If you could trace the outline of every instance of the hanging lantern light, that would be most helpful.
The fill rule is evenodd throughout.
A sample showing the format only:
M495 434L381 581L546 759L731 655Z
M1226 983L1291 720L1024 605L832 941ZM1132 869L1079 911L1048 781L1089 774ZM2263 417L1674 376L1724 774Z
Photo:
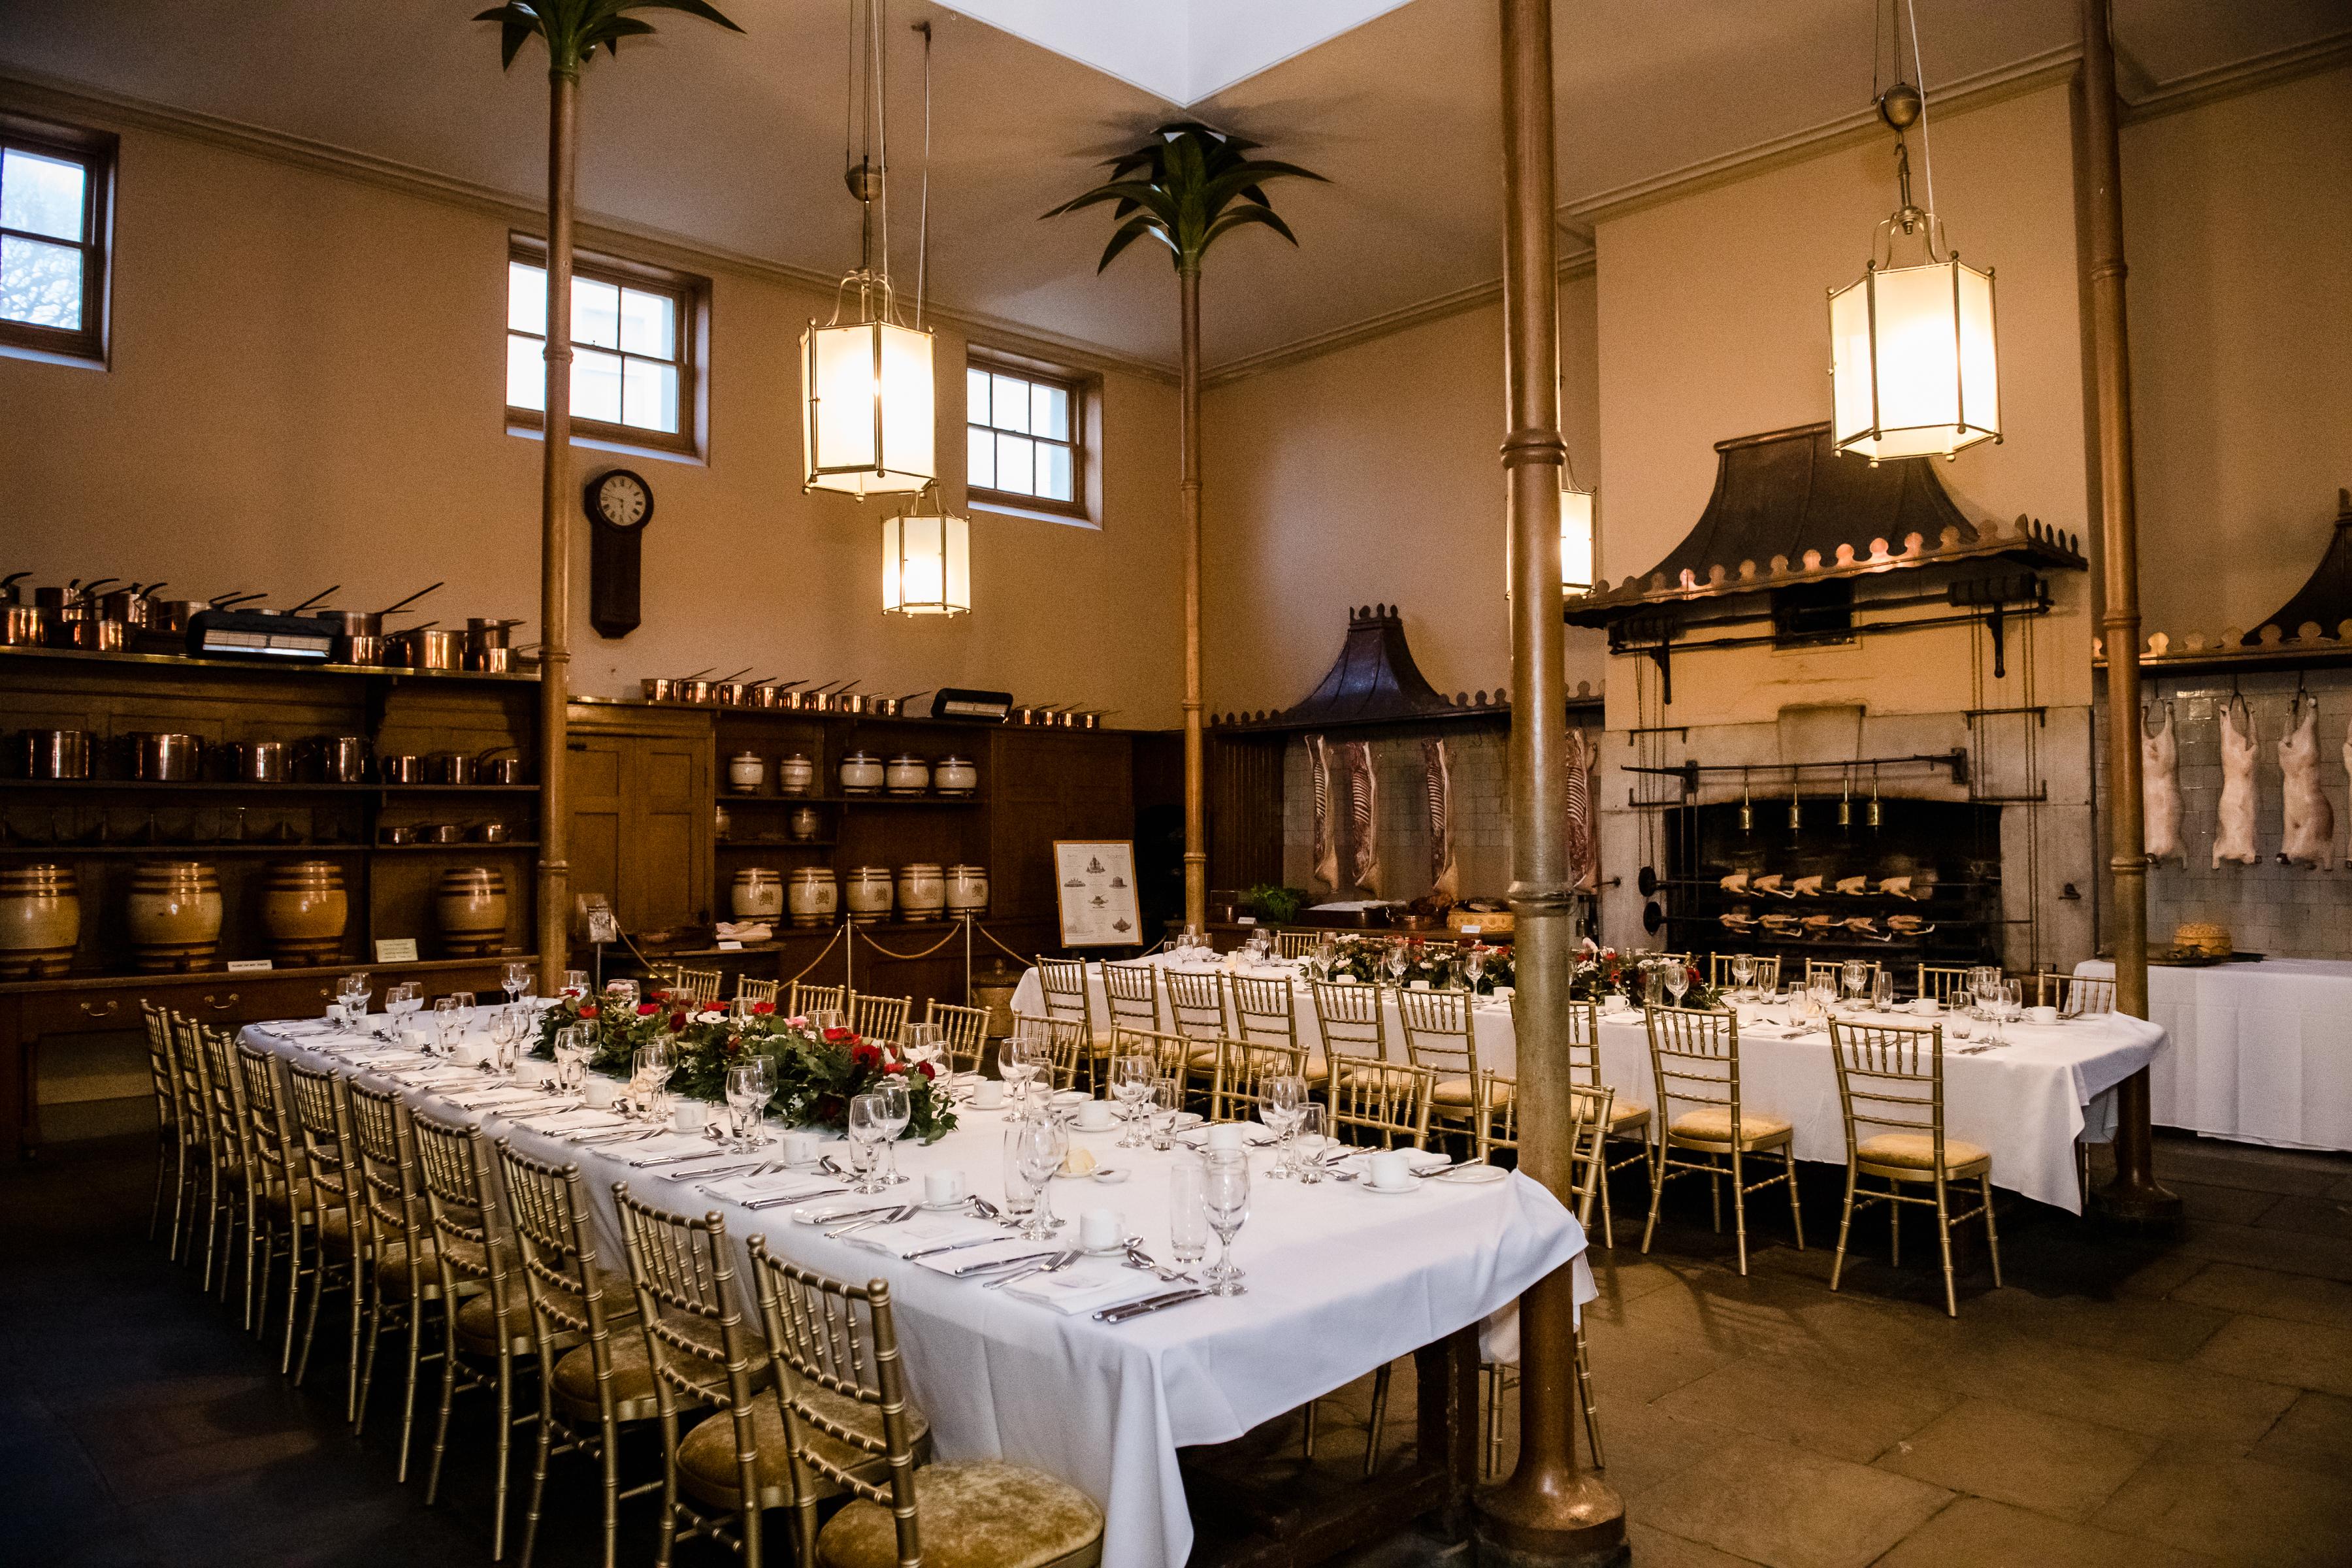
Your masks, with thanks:
M829 490L858 496L918 493L936 479L933 337L928 329L901 321L888 270L884 51L881 46L879 5L869 4L864 37L865 68L859 74L866 147L845 181L862 208L860 267L842 279L832 320L822 326L812 319L803 339L804 385L804 490Z
M932 486L905 510L884 519L882 530L883 606L885 614L956 616L969 613L971 607L969 522L967 518L948 512Z
M1560 580L1563 597L1590 594L1595 582L1597 546L1594 493L1580 487L1563 455L1560 521ZM1506 529L1506 599L1511 597L1514 555L1511 531Z
M1968 266L1944 246L1942 226L1933 212L1932 158L1928 158L1928 208L1913 203L1906 131L1916 121L1926 138L1924 97L1900 77L1878 100L1880 116L1896 133L1897 210L1878 226L1871 258L1860 280L1829 292L1834 439L1837 448L1878 459L1937 455L1950 458L1969 446L2001 437L1993 272ZM1894 262L1898 237L1920 242L1921 259L1900 267Z

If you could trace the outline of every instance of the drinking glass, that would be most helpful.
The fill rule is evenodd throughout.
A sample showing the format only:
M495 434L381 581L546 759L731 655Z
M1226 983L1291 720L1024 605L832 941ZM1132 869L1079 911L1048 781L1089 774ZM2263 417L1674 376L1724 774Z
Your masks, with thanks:
M1290 1140L1297 1123L1299 1108L1307 1101L1307 1087L1304 1079L1294 1075L1279 1075L1265 1079L1259 1114L1260 1121L1277 1135L1276 1161L1268 1174L1275 1179L1286 1179L1291 1173L1292 1151Z
M1735 986L1742 994L1753 994L1753 984L1756 973L1755 959L1751 954L1740 953L1731 956L1729 966Z
M1964 1041L1971 1038L1975 1030L1975 1020L1970 1010L1964 1007L1954 1007L1948 1015L1945 1025L1947 1034L1952 1038Z
M1894 1011L1895 988L1893 976L1882 968L1874 977L1871 987L1873 1011L1879 1014L1888 1014Z
M1462 963L1466 978L1467 988L1474 992L1477 990L1483 976L1487 956L1485 948L1476 944L1473 944L1464 952Z
M896 1167L895 1142L903 1134L911 1119L911 1093L903 1078L893 1074L878 1086L872 1095L879 1103L883 1136L880 1142L883 1167L879 1181L885 1185L903 1184L909 1179Z
M1121 1148L1141 1147L1145 1140L1139 1114L1143 1102L1152 1090L1154 1063L1150 1057L1125 1053L1112 1059L1111 1084L1114 1095L1121 1106L1120 1115L1127 1127L1116 1146Z
M809 1015L811 1026L821 1036L829 1031L845 1026L845 1014L839 1009L821 1009L814 1011Z
M1205 1255L1210 1234L1210 1223L1204 1199L1206 1167L1201 1157L1189 1152L1180 1153L1169 1174L1171 1251L1179 1268L1190 1269L1198 1266Z
M636 981L629 979L616 979L606 984L605 992L614 1004L632 1009L637 1005L639 998L639 988Z
M1317 977L1328 981L1337 958L1337 945L1329 937L1318 940L1313 954Z
M585 1026L571 1026L559 1032L555 1047L558 1086L567 1091L578 1090L584 1075L586 1060L590 1051Z
M1690 978L1687 967L1679 962L1662 963L1660 973L1673 1006L1679 1007L1689 987Z
M1020 1155L1022 1118L1014 1118L1006 1124L1003 1142L1002 1166L1004 1194L1003 1209L1008 1217L1021 1223L1015 1227L1025 1231L1028 1218L1034 1214L1037 1200L1037 1189L1022 1173Z
M434 1026L428 1047L434 1054L446 1058L454 1049L463 1027L456 994L436 998L433 1007Z
M1052 1216L1049 1183L1068 1152L1067 1131L1059 1118L1040 1114L1022 1118L1014 1126L1015 1148L1021 1173L1036 1193L1036 1205L1023 1233L1034 1239L1045 1239L1059 1224Z
M1205 1275L1212 1294L1230 1297L1245 1293L1243 1271L1232 1262L1232 1241L1249 1216L1250 1169L1245 1151L1212 1151L1204 1163L1202 1198L1209 1224L1222 1243L1219 1260Z
M739 1064L728 1068L724 1081L724 1093L728 1110L728 1143L730 1148L740 1149L747 1146L746 1136L749 1118L759 1096L759 1079L749 1064Z
M567 996L584 996L589 990L590 975L586 970L568 969L563 973L562 990Z
M1155 1150L1165 1151L1171 1147L1174 1133L1182 1110L1184 1088L1182 1075L1177 1074L1158 1079L1151 1087L1150 1114L1151 1130L1150 1145Z
M1858 1001L1868 982L1869 971L1867 964L1861 960L1846 960L1842 963L1840 972L1843 994L1847 998Z
M1410 964L1410 955L1405 942L1401 938L1391 940L1384 959L1384 963L1393 985L1402 985L1403 976Z
M887 1116L879 1094L862 1094L850 1098L847 1112L847 1130L856 1177L850 1190L867 1194L882 1192L887 1184L878 1173L879 1148L886 1136Z
M1327 1135L1328 1115L1324 1105L1308 1101L1300 1105L1296 1113L1293 1165L1294 1175L1304 1184L1313 1184L1323 1181L1326 1169L1323 1159L1330 1142Z
M493 1051L490 1066L498 1075L511 1080L516 1068L517 1048L523 1031L523 1023L517 1008L509 1007L497 1010L492 1016L490 1028Z
M501 985L507 995L509 1005L519 1001L530 984L531 965L522 962L509 962L502 968Z

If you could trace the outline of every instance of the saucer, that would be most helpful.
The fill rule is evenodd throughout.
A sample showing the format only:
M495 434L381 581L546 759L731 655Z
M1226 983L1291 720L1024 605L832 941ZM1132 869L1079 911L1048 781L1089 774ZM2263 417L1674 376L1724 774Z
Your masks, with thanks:
M1498 1167L1485 1165L1464 1165L1425 1180L1460 1185L1486 1184L1507 1179L1508 1173Z
M968 1195L945 1203L922 1202L918 1206L924 1212L944 1213L968 1209L971 1204L971 1196Z
M1414 1193L1420 1190L1423 1184L1419 1180L1411 1180L1403 1184L1391 1187L1376 1184L1368 1180L1359 1180L1355 1184L1363 1192L1383 1195L1402 1195Z
M1126 1256L1126 1247L1122 1244L1103 1247L1081 1247L1081 1255L1089 1258L1114 1258Z

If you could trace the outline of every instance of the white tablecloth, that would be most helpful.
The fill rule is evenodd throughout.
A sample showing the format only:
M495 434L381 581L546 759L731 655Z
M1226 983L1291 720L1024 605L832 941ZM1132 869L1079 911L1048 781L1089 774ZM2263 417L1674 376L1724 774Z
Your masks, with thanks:
M2086 1130L2104 1137L2102 1097L2157 1055L2165 1031L2146 1020L2111 1016L2044 1027L2015 1023L2005 1029L2008 1047L1967 1056L1960 1041L1946 1039L1947 1134L1990 1148L1996 1184L2074 1213L2082 1208L2074 1143ZM1843 1117L1826 1032L1791 1039L1751 1008L1741 1018L1743 1105L1791 1121L1798 1158L1843 1164L1846 1157ZM1601 1030L1602 1076L1621 1104L1654 1106L1654 1095L1646 1030L1637 1013L1603 1016ZM1480 1068L1516 1075L1516 1035L1507 1003L1486 1003L1473 1009ZM1322 1037L1304 981L1294 989L1294 1012L1301 1042L1319 1050ZM1043 994L1034 969L1021 980L1012 1004L1017 1012L1044 1013ZM1402 1061L1405 1044L1394 1005L1385 1005L1389 1055ZM1089 992L1097 1027L1107 1027L1108 1016L1097 973L1089 968Z
M2273 959L2195 967L2158 964L2149 966L2149 1013L2173 1042L2156 1060L2150 1076L2154 1122L2236 1140L2294 1147L2352 1151L2352 960ZM2112 962L2094 959L2077 965L2077 973L2113 976Z
M1351 1184L1257 1181L1250 1216L1233 1250L1249 1288L1241 1299L1199 1300L1114 1327L1071 1316L822 1235L777 1208L755 1213L625 1163L625 1148L583 1148L512 1124L495 1110L466 1113L430 1090L403 1085L404 1099L446 1119L478 1121L535 1157L576 1159L596 1200L606 1266L623 1267L610 1188L616 1179L685 1213L722 1207L737 1237L759 1232L784 1257L840 1278L889 1281L913 1394L931 1419L935 1447L942 1458L999 1458L1033 1465L1082 1488L1106 1510L1105 1563L1150 1568L1185 1561L1192 1536L1176 1449L1224 1441L1511 1304L1527 1286L1571 1264L1580 1302L1594 1295L1580 1228L1543 1187L1520 1175L1492 1185L1438 1184L1388 1197ZM1114 1208L1162 1262L1170 1257L1165 1174L1172 1156L1110 1148L1117 1132L1079 1133L1074 1139L1133 1175L1118 1184L1062 1180L1053 1184L1055 1211L1073 1222L1088 1208ZM918 1199L924 1171L961 1168L969 1190L1001 1200L1003 1113L965 1110L960 1129L929 1148L902 1142L898 1158ZM322 1054L334 1037L299 1025L249 1026L245 1038L280 1056L364 1074L368 1068Z

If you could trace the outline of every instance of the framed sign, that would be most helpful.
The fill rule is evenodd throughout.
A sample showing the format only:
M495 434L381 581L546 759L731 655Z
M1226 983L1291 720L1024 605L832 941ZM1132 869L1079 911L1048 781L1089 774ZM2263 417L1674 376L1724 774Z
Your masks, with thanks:
M1053 844L1061 941L1066 948L1143 945L1132 841L1057 840Z

